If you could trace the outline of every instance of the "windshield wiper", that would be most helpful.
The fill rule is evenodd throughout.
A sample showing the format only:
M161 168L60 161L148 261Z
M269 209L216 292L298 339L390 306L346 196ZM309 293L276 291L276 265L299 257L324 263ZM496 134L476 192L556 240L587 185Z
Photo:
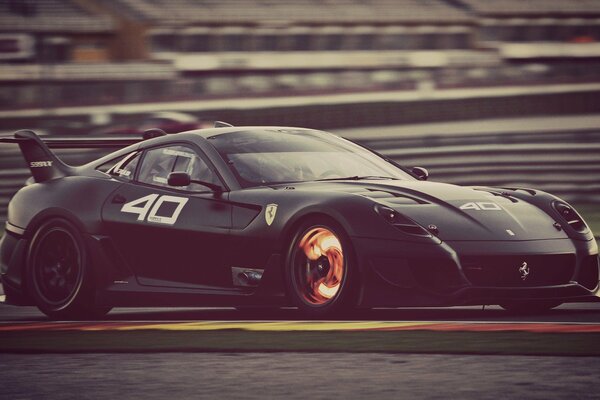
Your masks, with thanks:
M395 180L399 180L399 178L397 178L386 176L359 176L355 175L355 176L342 177L330 178L317 179L313 181L324 181L345 180L356 180L356 181L360 180L381 179Z

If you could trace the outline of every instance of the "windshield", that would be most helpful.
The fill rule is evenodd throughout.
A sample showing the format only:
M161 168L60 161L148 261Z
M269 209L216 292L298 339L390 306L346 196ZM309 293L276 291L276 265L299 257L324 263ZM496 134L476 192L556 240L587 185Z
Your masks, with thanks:
M362 179L360 178L415 180L412 176L369 151L355 144L325 132L287 129L274 129L270 130L243 131L227 133L210 137L208 139L228 164L243 188L270 184L341 179Z

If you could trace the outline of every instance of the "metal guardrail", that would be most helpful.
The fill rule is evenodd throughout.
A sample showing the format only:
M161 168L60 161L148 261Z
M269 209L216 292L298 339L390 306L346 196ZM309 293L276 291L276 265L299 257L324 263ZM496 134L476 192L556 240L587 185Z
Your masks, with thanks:
M572 202L600 202L600 129L582 129L546 132L524 132L471 134L431 134L416 136L365 138L355 138L354 140L379 152L406 166L423 166L429 169L432 180L467 185L513 186L530 187L550 192ZM16 146L0 146L0 222L5 220L9 199L24 183L29 176L29 172ZM88 150L57 150L57 155L68 163L76 165L96 158L108 151Z
M418 137L404 137L368 139L359 139L358 142L379 152L404 165L411 166L423 166L429 169L432 180L465 185L511 186L530 187L550 192L572 202L595 202L600 200L600 129L584 129L547 132L524 132L472 134L436 135L429 134Z

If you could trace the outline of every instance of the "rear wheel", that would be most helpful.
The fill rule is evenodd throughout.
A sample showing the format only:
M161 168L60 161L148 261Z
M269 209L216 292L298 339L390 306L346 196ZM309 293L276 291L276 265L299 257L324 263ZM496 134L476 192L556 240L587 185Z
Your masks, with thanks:
M329 316L347 311L355 306L358 275L354 261L353 252L350 241L341 227L333 221L319 220L311 220L303 224L298 230L290 242L286 260L286 280L288 291L294 304L304 314L313 317Z
M94 288L92 272L88 264L87 253L83 240L77 229L68 221L60 219L53 219L43 224L36 232L30 246L27 265L27 285L37 307L48 316L54 318L67 318L71 319L96 318L104 315L111 310L107 307L94 307Z
M510 312L516 314L529 314L542 313L547 312L556 307L562 304L560 301L542 300L534 300L530 301L519 301L507 302L500 304L501 307Z

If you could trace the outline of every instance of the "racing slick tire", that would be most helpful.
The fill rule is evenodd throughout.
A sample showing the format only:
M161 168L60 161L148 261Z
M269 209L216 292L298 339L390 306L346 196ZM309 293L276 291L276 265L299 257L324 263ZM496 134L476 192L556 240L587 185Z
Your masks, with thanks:
M335 315L340 316L355 308L359 284L359 276L351 241L341 226L334 221L324 217L308 219L302 223L288 243L284 273L287 290L293 305L299 309L300 313L308 317L316 318Z
M88 253L82 237L77 228L71 223L64 219L54 218L43 223L34 234L29 247L26 266L26 283L28 290L36 305L44 314L54 319L94 319L102 316L110 311L111 307L99 307L94 305L94 285L93 272L88 259Z
M533 300L531 301L519 301L507 302L500 304L500 307L513 314L530 314L543 313L547 312L556 307L562 304L560 301L550 300Z

